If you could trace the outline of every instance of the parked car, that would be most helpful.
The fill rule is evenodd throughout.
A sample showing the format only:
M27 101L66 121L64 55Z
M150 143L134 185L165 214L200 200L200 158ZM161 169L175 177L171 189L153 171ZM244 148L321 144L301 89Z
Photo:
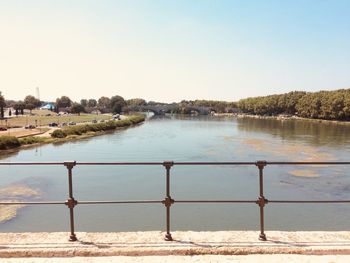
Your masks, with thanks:
M66 124L65 122L60 125L62 126L67 126L67 122Z
M29 125L25 126L25 129L33 129L37 128L33 125Z
M57 127L59 125L56 123L50 123L49 126L52 127Z
M76 122L70 121L72 122L67 123L72 126L72 125L76 125Z
M91 121L93 122L91 123L97 123L97 120L95 119Z
M0 131L6 131L8 129L6 127L2 126L0 126Z

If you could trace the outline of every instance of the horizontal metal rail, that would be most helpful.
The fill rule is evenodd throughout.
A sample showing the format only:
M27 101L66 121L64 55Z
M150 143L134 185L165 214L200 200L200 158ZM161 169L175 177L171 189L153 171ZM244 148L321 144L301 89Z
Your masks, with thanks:
M0 202L0 205L64 205L65 203L66 202L58 201L50 201L34 202L24 202L26 201L21 202L13 201L14 202L11 201L7 202Z
M256 203L256 200L174 200L174 203Z
M100 166L104 165L119 166L124 166L122 165L131 166L162 166L165 162L75 162L76 165L83 165ZM257 165L257 162L171 162L175 165L191 165L189 166L202 165L216 166L225 165L233 166L248 165L246 166L253 165ZM346 161L340 162L331 161L323 162L284 162L268 161L264 161L266 165L350 165L350 162L344 162ZM59 165L63 165L67 162L0 162L0 166L14 165L17 166L22 165L27 166L25 165L32 166Z
M170 208L174 203L183 204L204 204L208 203L223 204L255 204L259 206L260 214L260 231L259 240L266 240L264 228L264 209L265 205L273 203L278 204L324 204L328 203L333 204L345 204L350 203L350 200L269 200L264 197L263 176L263 171L266 166L293 165L318 165L322 166L335 165L350 165L350 162L342 162L338 161L330 162L292 162L270 161L242 162L176 162L172 161L156 162L86 162L66 161L64 162L0 162L0 166L64 166L68 171L68 199L64 201L0 201L0 205L65 205L69 208L70 222L70 241L76 241L77 239L75 232L74 219L74 209L76 205L128 204L163 204L166 209L166 232L165 239L170 241L172 238L170 231ZM160 166L164 167L166 171L165 192L165 198L161 200L104 200L100 201L92 200L76 200L73 195L73 176L72 169L77 166ZM170 170L174 165L179 166L253 166L258 168L259 184L259 194L257 200L174 200L170 194Z
M266 162L266 165L350 165L350 162L340 162L331 161L327 162Z
M138 166L160 166L164 164L161 162L77 162L77 165L81 165L96 166L110 165L113 166L133 166L131 165Z
M94 204L142 204L147 203L151 204L158 203L162 203L164 200L125 200L121 201L77 201L77 204L89 204L87 205ZM309 203L321 204L324 203L350 203L350 200L270 200L269 198L268 202L271 203L302 203L308 204ZM256 200L174 200L174 203L252 203L256 204ZM27 201L19 202L14 202L11 201L7 202L0 202L0 205L53 205L51 204L60 205L64 205L67 203L60 201L52 201L25 202Z
M56 165L64 165L64 162L0 162L0 165L5 166L22 166L20 165L29 166L37 166Z
M121 201L78 201L77 204L113 204L147 204L162 203L163 200L123 200Z
M328 203L350 203L350 200L270 200L267 202L272 203L286 203L284 204L293 203L301 203L299 204L306 203L313 203L317 204Z

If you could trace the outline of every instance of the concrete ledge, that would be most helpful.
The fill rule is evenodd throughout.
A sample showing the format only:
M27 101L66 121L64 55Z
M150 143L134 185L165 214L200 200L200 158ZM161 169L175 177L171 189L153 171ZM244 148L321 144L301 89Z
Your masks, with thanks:
M315 255L350 255L350 232L293 232L271 231L266 232L268 241L258 241L258 232L252 231L228 231L206 232L178 231L172 233L174 241L164 241L164 232L154 231L147 232L127 232L105 233L91 233L77 232L78 242L68 242L69 234L64 232L44 233L0 233L0 257L55 257L90 256L120 256L199 255L236 255L259 254L292 254Z

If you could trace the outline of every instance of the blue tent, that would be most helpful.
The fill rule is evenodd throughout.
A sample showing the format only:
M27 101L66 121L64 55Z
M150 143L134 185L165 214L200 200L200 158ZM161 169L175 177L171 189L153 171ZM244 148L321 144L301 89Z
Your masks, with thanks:
M47 105L41 107L40 109L54 110L53 109L55 108L54 104L50 103L45 104Z

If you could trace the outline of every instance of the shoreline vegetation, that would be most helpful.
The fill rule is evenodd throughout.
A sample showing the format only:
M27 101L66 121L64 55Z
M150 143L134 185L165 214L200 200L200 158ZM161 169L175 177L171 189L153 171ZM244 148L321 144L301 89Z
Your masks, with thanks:
M15 150L41 144L56 143L62 143L78 139L82 139L104 134L107 132L112 131L119 129L133 126L143 122L145 120L145 116L141 114L131 115L122 120L112 120L105 122L93 124L85 124L65 127L60 129L57 129L52 132L51 137L31 136L22 138L18 138L14 136L0 136L0 154L5 154L10 153Z
M237 104L238 109L243 113L266 116L274 116L282 114L292 116L296 116L304 118L322 120L350 121L350 89L338 89L340 90L311 92L297 91L281 94L241 99Z
M293 91L286 93L246 98L235 101L199 100L183 100L179 102L167 103L152 101L147 101L141 98L135 98L126 100L122 97L117 95L110 98L103 96L98 99L81 99L80 103L72 101L69 97L65 96L56 99L56 102L48 102L40 101L36 98L30 95L26 96L24 101L5 100L4 96L0 92L0 119L5 120L0 123L3 127L10 128L22 127L29 124L37 126L47 125L53 122L66 122L75 121L74 118L82 119L83 117L90 118L89 114L95 114L103 118L109 118L104 114L116 114L147 111L152 111L159 116L167 113L176 114L204 115L225 114L246 114L267 117L275 117L279 118L294 117L319 120L329 120L350 122L350 89L337 89L339 90L313 92L297 91ZM76 114L79 116L73 116L70 114Z
M248 118L261 119L280 120L278 121L293 120L306 121L311 122L329 124L346 125L350 125L350 121L342 120L335 120L317 119L300 117L295 115L289 115L281 114L273 116L260 115L254 114L243 113L237 114L228 114L222 113L224 114L215 114L215 116L233 116L237 118Z

